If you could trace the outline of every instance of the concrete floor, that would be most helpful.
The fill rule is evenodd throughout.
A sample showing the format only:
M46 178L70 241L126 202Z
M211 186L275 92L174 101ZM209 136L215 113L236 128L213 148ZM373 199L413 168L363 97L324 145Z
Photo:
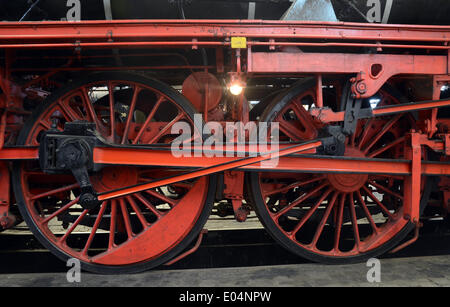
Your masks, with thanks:
M309 263L303 264L269 266L202 269L170 270L156 270L134 275L102 276L86 273L81 273L81 283L68 283L64 273L16 274L0 274L0 286L81 286L98 286L105 287L109 286L146 287L262 287L341 286L398 286L402 287L423 286L450 286L450 256L429 256L425 257L418 257L387 259L381 259L381 283L368 283L366 276L370 268L363 264L329 266Z
M416 243L393 255L387 254L381 260L381 283L369 283L366 276L370 268L364 263L348 265L323 265L309 262L292 254L273 242L269 235L262 229L257 219L252 217L249 221L253 229L241 229L246 223L238 223L232 220L214 219L209 220L209 229L219 228L234 229L234 231L211 231L205 237L198 251L170 267L164 267L134 275L104 276L81 272L81 283L71 283L67 282L65 264L45 250L34 247L32 236L21 231L1 233L0 244L9 248L0 252L0 262L5 264L0 269L0 287L10 286L71 287L99 286L156 287L288 287L318 286L322 287L335 286L398 286L402 287L419 286L439 286L450 287L450 235L422 235ZM423 228L424 233L436 233L435 227L430 225Z

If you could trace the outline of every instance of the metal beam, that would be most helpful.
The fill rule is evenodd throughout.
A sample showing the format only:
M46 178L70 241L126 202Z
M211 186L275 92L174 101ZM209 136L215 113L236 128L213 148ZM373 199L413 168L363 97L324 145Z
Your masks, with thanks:
M301 144L293 145L279 151L273 152L268 156L262 155L256 157L236 158L228 162L221 163L208 167L202 167L194 171L175 176L146 183L109 192L103 193L98 196L98 200L102 201L147 190L153 188L163 186L177 182L188 180L228 170L246 166L272 159L299 152L316 148L323 145L321 141L314 141ZM172 152L167 152L172 156L171 159L174 159Z
M320 39L384 41L439 42L444 43L450 41L450 26L393 25L334 22L288 21L242 20L115 20L113 21L81 21L76 23L62 22L0 22L0 41L35 40L65 40L72 41L87 39L96 39L104 41L128 39L161 38L224 38L234 36L244 36L248 38L265 38Z

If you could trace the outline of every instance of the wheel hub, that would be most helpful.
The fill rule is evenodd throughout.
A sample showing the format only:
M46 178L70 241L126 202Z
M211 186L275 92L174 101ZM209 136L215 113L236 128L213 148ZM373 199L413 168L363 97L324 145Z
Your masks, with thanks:
M333 187L338 191L346 193L349 193L357 191L367 182L368 178L368 174L342 174L332 173L327 175L328 180ZM347 147L345 151L345 156L352 157L366 157L359 149L352 147Z

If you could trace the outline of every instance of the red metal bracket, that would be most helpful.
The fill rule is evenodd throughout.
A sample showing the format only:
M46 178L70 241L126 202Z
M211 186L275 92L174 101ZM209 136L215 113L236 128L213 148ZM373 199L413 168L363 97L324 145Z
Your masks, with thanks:
M423 135L414 131L410 134L411 148L407 151L407 155L411 160L411 175L405 181L404 213L404 218L411 221L415 226L414 237L394 249L389 253L395 253L414 243L419 238L419 231L422 226L420 222L421 180L421 169L422 165L421 160L421 148Z
M421 134L414 131L410 135L411 145L411 149L406 148L407 158L411 160L411 176L408 176L405 181L404 213L404 218L414 223L418 223L420 218L420 209L421 187L422 166L421 141Z
M372 110L372 116L382 116L394 114L396 113L407 112L435 109L441 107L445 107L450 106L450 99L444 99L440 100L434 100L428 101L414 102L396 105L382 107L376 108ZM317 118L321 123L326 123L344 121L345 111L335 112L328 108L312 108L308 111L312 116Z
M442 85L450 82L450 75L436 75L434 76L433 77L433 91L432 100L436 100L440 99L441 95L441 87ZM426 123L426 127L428 134L430 138L436 133L438 129L437 124L437 116L438 110L439 109L435 108L431 110L430 118L424 123ZM450 57L449 60L450 62Z
M392 254L397 252L416 242L419 236L419 231L422 226L423 226L422 223L419 222L415 224L415 229L413 238L412 238L406 242L398 246L389 252L390 253Z
M315 53L258 52L251 53L251 64L248 69L248 73L264 73L281 74L285 73L302 74L313 74L326 73L333 74L337 73L344 74L356 74L354 81L353 92L357 98L367 98L371 97L378 92L381 87L392 77L401 74L428 75L447 74L447 56L404 55L382 54L374 54L370 55L364 54Z
M444 141L445 155L448 156L450 155L450 134L445 134L444 137Z
M243 196L244 178L244 172L230 171L226 171L224 174L224 181L225 187L223 191L224 197L231 200L235 217L238 222L243 222L246 220L249 213L242 205Z
M173 259L165 264L167 266L169 266L192 254L193 253L198 249L202 241L204 235L208 233L208 231L207 229L203 229L200 233L196 243L192 248Z
M8 165L6 162L0 162L0 227L4 229L8 229L14 225L16 218L10 214L9 210L10 206L10 177Z

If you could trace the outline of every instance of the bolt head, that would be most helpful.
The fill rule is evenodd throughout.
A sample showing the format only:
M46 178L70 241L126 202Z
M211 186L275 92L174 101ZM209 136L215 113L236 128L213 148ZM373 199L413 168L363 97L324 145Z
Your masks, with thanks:
M367 90L367 86L364 82L360 82L356 85L356 89L360 94L364 94Z

